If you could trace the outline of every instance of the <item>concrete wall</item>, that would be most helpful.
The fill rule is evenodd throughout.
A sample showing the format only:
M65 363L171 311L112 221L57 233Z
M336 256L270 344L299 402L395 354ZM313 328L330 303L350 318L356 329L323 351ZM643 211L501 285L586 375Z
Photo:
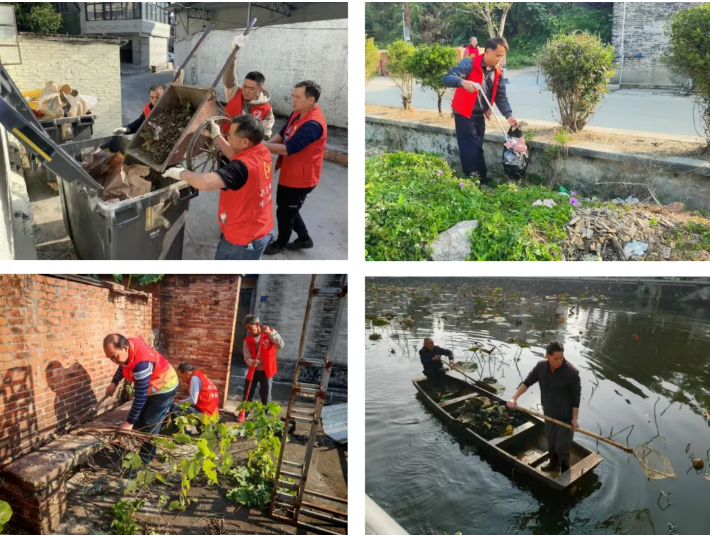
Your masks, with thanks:
M5 128L0 124L0 260L14 260L13 225L12 194L10 182L10 160L8 148L8 141Z
M348 18L348 2L324 2L322 3L313 3L297 10L287 17L256 6L252 6L251 18L257 18L257 23L262 26L269 25L280 26L298 23ZM225 9L216 9L206 12L206 20L193 16L188 17L188 11L184 9L177 9L176 14L176 38L181 39L194 33L200 32L209 24L214 23L217 30L227 30L245 27L248 17L248 12L246 7L229 7Z
M667 38L664 32L664 27L674 13L695 5L691 2L614 2L612 34L612 44L615 48L619 65L612 83L619 83L619 75L623 84L664 86L684 83L684 80L673 81L666 67L660 60L667 47ZM622 23L624 19L624 8L625 12L623 51L624 56L623 73L620 73L620 56L622 48Z
M0 280L0 425L0 464L6 464L63 429L101 398L117 367L104 356L102 345L104 336L112 331L151 339L151 305L147 296L126 296L101 287L38 275L1 275ZM111 408L119 404L117 395L101 409Z
M94 112L97 116L94 128L94 135L109 135L122 120L121 109L120 59L119 52L120 41L103 39L41 36L30 34L20 34L19 41L22 58L22 65L7 65L6 69L19 89L23 91L43 88L48 81L66 83L83 94L97 97L98 104Z
M156 37L152 36L148 38L149 51L148 66L157 66L164 65L168 60L168 39L163 37Z
M260 275L257 283L255 305L255 312L260 318L261 322L276 329L284 339L285 345L278 353L278 368L277 381L291 382L294 366L297 359L311 275ZM313 301L303 357L318 360L324 359L325 353L332 330L336 304L338 300L335 296L315 296ZM338 388L347 388L347 304L346 304L334 354L334 365L329 385ZM338 287L340 279L338 275L318 275L315 287L322 288ZM301 377L302 382L319 382L320 374L308 374L308 370L303 370Z
M113 21L85 21L86 16L81 16L81 29L83 35L92 34L106 35L129 36L135 34L167 38L170 37L170 25L142 19L117 20Z
M347 19L338 19L258 28L252 30L246 47L237 54L237 78L242 81L247 72L254 70L262 72L266 76L265 88L270 92L272 105L277 115L288 116L292 111L292 88L297 83L308 78L315 81L323 88L319 103L330 126L348 127L348 95L347 91L348 67ZM228 30L213 30L204 41L186 68L185 84L210 86L231 52L231 43L234 37L243 33L243 29ZM175 64L180 66L202 34L198 33L175 41ZM217 88L219 98L224 100L224 91L220 81Z
M679 201L694 209L710 209L710 163L698 159L675 157L654 157L636 154L613 152L612 147L590 143L576 143L566 145L568 154L545 166L541 153L552 145L534 140L527 143L530 153L530 162L527 170L528 176L535 174L546 177L551 185L557 185L555 176L587 198L596 195L602 198L626 197L634 193L639 199L648 197L648 189L640 186L636 191L626 186L597 186L597 182L626 182L649 184L661 202L667 203ZM434 153L445 158L453 168L460 170L459 153L454 129L368 116L366 120L366 144L370 150L380 148L387 151L424 152ZM503 141L503 135L494 133L485 133L484 152L489 171L503 175L501 160Z

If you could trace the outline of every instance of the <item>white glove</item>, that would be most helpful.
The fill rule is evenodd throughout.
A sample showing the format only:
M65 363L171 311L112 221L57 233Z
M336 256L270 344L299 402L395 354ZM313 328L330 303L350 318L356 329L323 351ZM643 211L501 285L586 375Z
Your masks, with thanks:
M122 127L115 129L113 132L114 135L122 135L128 133L128 128L124 127Z
M247 42L247 36L245 35L241 35L237 36L233 39L232 44L233 48L235 47L239 47L240 49L245 47Z
M213 140L221 135L221 130L214 120L211 119L210 122L209 126L210 130L210 136Z
M181 180L181 175L185 170L184 168L177 166L178 167L173 167L168 169L164 172L162 176L166 178L170 178L176 180Z

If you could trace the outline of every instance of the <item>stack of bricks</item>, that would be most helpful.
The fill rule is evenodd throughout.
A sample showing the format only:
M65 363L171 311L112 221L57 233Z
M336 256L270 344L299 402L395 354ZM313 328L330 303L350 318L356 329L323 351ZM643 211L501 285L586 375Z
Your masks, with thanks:
M124 295L103 287L39 275L1 275L0 280L0 416L0 458L4 466L31 450L36 449L77 422L77 418L101 398L116 368L104 355L102 345L104 335L113 332L125 332L151 339L151 302L146 294ZM30 524L40 518L53 518L60 514L63 488L60 482L52 483L41 489L25 489L16 484L0 481L0 498L9 501L18 519ZM101 410L108 410L119 405L117 396L104 404Z
M177 368L181 362L188 362L205 373L215 384L220 394L220 407L226 402L230 370L238 300L241 282L241 275L170 275L161 280L159 292L153 290L154 308L160 315L153 325L159 325L159 331L157 349ZM179 391L187 396L188 386L181 383Z

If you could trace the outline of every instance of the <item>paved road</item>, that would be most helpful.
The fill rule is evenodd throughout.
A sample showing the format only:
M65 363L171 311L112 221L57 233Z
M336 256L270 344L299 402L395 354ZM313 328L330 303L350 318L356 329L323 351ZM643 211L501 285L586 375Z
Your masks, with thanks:
M657 90L625 89L611 92L606 97L589 124L595 126L685 135L697 135L693 123L694 104L692 98ZM508 95L516 118L521 119L557 121L559 116L557 106L551 93L545 89L542 77L538 79L536 67L508 72L509 83L507 87ZM400 91L389 78L376 77L366 85L366 103L375 105L401 106ZM417 87L414 92L413 105L415 109L436 109L436 97L435 92ZM701 129L700 116L696 109L696 123ZM450 111L450 99L445 99L445 109Z
M157 83L165 84L171 81L174 75L172 71L164 71L157 73L146 73L126 75L122 72L121 81L122 103L122 119L124 125L129 123L136 119L142 112L143 107L149 102L149 90L151 86Z

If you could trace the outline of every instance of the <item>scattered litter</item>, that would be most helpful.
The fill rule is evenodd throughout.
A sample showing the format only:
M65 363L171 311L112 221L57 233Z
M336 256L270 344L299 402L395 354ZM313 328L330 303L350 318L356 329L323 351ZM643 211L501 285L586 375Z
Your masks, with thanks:
M625 199L617 198L616 198L611 201L613 204L620 205L636 204L640 202L641 201L637 198L632 196L630 196Z
M543 206L550 208L554 206L556 206L556 204L553 199L549 199L541 200L539 199L532 203L532 206Z
M627 257L636 256L643 256L648 248L648 243L643 242L635 240L628 243L624 246L624 252Z
M462 406L451 413L459 422L488 440L501 436L511 434L515 428L525 423L526 419L521 411L512 411L503 405L492 405L490 400L485 397L476 397L466 401Z

